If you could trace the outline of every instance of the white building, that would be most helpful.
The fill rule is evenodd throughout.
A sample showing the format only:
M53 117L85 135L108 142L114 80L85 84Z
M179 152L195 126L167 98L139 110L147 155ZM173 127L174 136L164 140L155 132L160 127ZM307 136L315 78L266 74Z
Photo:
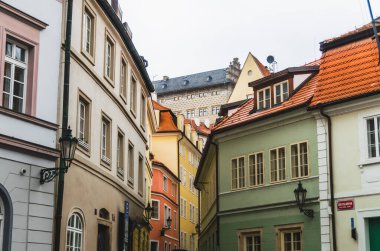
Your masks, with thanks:
M56 150L57 142L56 137L58 128L57 121L57 112L60 54L61 19L62 5L61 1L41 0L6 0L0 2L0 88L1 92L0 99L0 250L51 250L54 209L54 182L40 185L40 169L45 168L53 168L60 153Z

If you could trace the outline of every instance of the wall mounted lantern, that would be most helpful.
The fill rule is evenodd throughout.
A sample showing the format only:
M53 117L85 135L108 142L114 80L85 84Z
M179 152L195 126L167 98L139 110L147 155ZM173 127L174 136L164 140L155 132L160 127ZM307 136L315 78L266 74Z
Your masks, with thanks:
M169 216L166 221L167 222L165 228L164 226L161 230L161 236L165 236L165 231L169 230L171 229L171 225L172 219L169 217L171 216Z
M152 215L153 209L153 208L150 204L150 203L149 201L147 206L144 210L145 214L144 216L146 221L149 223L150 220Z
M311 209L304 209L305 199L306 201L307 190L302 187L302 183L300 182L299 181L298 186L294 191L294 193L296 200L296 202L299 208L300 212L303 212L306 216L311 217L315 216L314 215L314 211Z
M60 138L59 140L60 146L60 167L56 168L46 168L41 170L40 173L40 183L43 184L49 182L50 182L61 172L66 173L68 170L74 157L78 142L77 138L73 138L71 133L72 131L69 127L66 131L65 136Z

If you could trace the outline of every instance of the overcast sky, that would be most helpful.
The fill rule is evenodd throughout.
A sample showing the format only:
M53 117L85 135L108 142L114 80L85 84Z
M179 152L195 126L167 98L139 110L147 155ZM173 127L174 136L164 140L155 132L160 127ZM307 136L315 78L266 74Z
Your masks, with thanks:
M152 80L160 80L164 74L173 77L199 72L227 67L232 58L238 57L243 65L249 50L265 65L267 56L272 54L278 63L278 69L301 65L320 57L319 42L338 35L370 22L366 0L208 0L119 0L123 10L123 20L128 22L133 32L133 41L137 49L149 62L148 71ZM371 0L375 17L380 15L380 0Z

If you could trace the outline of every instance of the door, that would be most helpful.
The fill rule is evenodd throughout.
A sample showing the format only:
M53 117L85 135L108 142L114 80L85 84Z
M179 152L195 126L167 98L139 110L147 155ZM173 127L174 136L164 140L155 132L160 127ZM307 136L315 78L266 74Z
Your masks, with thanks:
M375 217L377 218L369 218L369 229L370 247L370 251L376 251L380 250L380 217Z
M100 251L110 251L110 234L109 227L101 224L98 224L98 245L97 250Z

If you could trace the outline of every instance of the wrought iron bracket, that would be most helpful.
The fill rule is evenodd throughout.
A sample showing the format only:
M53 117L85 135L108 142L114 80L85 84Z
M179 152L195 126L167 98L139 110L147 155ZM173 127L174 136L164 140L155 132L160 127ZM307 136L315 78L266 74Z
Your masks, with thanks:
M304 214L305 215L312 218L314 217L314 210L310 209L302 209L301 213L302 211Z
M66 173L67 172L67 168L44 168L46 169L41 169L40 174L40 184L42 184L50 182L57 176L58 176L60 172Z

